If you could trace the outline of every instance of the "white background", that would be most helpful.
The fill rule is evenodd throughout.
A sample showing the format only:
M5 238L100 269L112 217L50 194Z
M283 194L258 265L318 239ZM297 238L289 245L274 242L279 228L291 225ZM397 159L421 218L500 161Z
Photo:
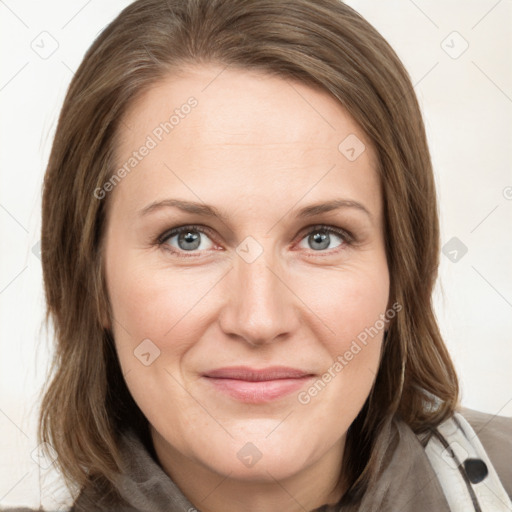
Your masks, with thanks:
M451 1L399 0L380 1L354 0L348 2L374 25L396 50L410 73L424 113L439 193L443 245L456 236L469 250L454 263L443 254L435 300L441 329L460 376L463 405L489 413L512 416L512 173L511 169L512 115L512 2L508 0ZM41 186L59 111L70 79L96 34L130 2L117 0L29 1L0 0L1 67L0 72L1 142L0 234L2 243L0 254L0 505L38 505L41 498L46 507L56 509L58 498L54 485L40 485L40 478L56 476L41 469L30 457L37 444L35 434L38 397L51 352L51 338L41 330L44 306L40 260L36 255L40 229ZM44 37L46 49L58 44L56 51L44 60L32 48ZM468 44L467 51L453 59Z

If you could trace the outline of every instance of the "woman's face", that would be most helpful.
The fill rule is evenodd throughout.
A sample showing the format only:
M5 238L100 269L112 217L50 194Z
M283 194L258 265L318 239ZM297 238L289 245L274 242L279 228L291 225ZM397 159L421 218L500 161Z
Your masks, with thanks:
M105 244L105 272L113 316L110 325L128 388L151 425L155 449L166 470L179 480L184 475L215 474L248 481L279 480L319 468L331 472L339 469L347 430L362 407L370 391L378 369L389 290L389 277L384 245L382 201L374 151L361 130L340 104L325 92L269 75L208 65L191 69L162 81L135 102L120 125L117 153L118 176L97 195L111 202ZM180 235L172 229L188 226Z

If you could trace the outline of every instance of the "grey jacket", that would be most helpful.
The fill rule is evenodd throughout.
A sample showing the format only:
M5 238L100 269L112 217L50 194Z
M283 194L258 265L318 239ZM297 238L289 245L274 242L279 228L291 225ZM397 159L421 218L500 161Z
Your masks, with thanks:
M488 414L463 407L452 419L437 428L438 436L429 437L428 441L419 437L403 422L394 419L382 430L375 448L379 454L379 476L368 489L360 503L342 506L323 506L314 512L419 512L486 511L499 512L512 511L512 418ZM140 440L134 434L126 434L122 440L124 471L117 481L117 489L123 500L112 506L102 504L104 498L92 489L83 489L70 512L98 511L197 512L201 511L189 501L155 461ZM32 509L10 509L19 512L28 512ZM491 496L492 504L484 502ZM480 448L472 451L477 444Z

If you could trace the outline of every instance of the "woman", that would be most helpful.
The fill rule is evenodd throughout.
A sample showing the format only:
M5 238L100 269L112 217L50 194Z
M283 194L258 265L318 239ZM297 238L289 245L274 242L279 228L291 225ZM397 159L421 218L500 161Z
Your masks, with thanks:
M55 326L57 352L52 379L44 397L40 420L40 440L52 446L65 481L77 495L73 510L272 511L510 510L512 433L511 420L461 408L455 371L436 324L431 298L438 268L439 236L435 188L423 123L410 78L394 52L379 34L353 10L336 0L138 0L125 9L100 35L86 55L71 84L63 106L44 183L42 257L48 313Z

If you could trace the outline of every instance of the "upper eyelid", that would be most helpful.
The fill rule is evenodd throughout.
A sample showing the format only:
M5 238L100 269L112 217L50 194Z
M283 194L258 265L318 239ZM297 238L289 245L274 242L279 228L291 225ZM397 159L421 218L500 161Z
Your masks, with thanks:
M211 239L216 237L212 236L213 230L206 226L195 224L184 224L186 225L178 226L166 231L158 237L157 241L162 244L171 238L178 235L182 232L188 229L195 230L208 235ZM325 230L342 238L344 238L345 242L351 242L355 241L355 238L351 232L343 228L326 224L318 224L318 223L303 227L298 234L303 233L307 234L308 233L315 230Z
M213 231L205 226L197 225L184 225L182 226L178 226L174 228L165 231L159 236L157 240L162 243L174 236L175 236L188 229L192 230L196 230L206 234L210 236Z

